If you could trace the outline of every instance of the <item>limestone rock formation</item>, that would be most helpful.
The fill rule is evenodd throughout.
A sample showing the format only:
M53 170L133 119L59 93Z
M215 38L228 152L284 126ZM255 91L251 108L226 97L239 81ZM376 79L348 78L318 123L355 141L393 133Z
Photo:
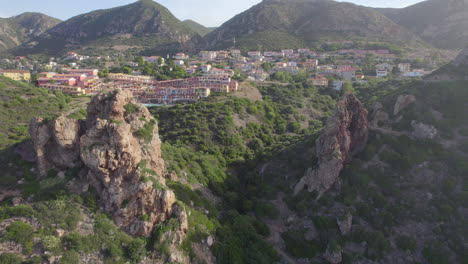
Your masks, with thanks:
M394 113L393 113L395 116L399 114L402 110L406 108L410 105L416 101L416 99L414 95L400 95L397 99L396 103L394 107Z
M330 117L321 135L316 142L318 163L318 167L314 169L310 168L305 175L295 187L294 193L297 194L307 186L308 192L317 191L320 198L338 179L341 171L346 163L350 162L352 156L363 149L367 143L368 135L368 113L361 103L355 95L350 94L344 97L337 105L334 115Z
M111 215L116 224L131 235L149 236L154 226L163 222L171 216L176 199L174 193L166 188L163 174L165 169L161 154L161 142L159 138L157 122L152 117L146 107L136 103L129 92L121 91L108 94L102 94L93 98L87 110L88 116L86 121L80 122L66 118L62 115L58 119L46 122L39 118L35 118L31 121L30 130L36 153L40 174L45 175L49 169L64 170L81 166L81 175L86 175L84 180L96 189L99 196L102 209Z

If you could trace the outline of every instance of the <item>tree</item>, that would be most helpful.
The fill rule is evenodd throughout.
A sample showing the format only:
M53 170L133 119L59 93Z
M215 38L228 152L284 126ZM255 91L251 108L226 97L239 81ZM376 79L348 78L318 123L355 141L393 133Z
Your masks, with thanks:
M342 89L343 94L348 94L355 93L355 88L354 90L353 86L351 82L345 82Z
M129 258L135 262L135 263L139 263L143 258L146 254L146 245L145 241L139 238L136 238L131 241L127 249L128 254Z
M123 67L122 70L123 73L127 74L131 74L133 71L133 69L129 67Z
M273 65L271 63L267 62L263 63L261 66L263 69L264 70L267 72L270 72L272 69Z

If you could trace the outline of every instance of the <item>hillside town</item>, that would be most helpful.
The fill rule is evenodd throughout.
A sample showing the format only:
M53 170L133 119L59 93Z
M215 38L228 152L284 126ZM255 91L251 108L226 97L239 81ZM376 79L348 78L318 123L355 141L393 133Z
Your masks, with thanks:
M90 95L110 89L130 90L140 102L151 104L171 104L183 102L193 102L209 96L214 93L233 93L239 89L239 81L247 81L260 82L271 81L274 76L304 74L313 86L341 90L345 83L364 83L373 78L420 78L430 73L435 64L430 58L410 57L402 60L400 56L387 49L344 49L326 52L319 52L304 48L302 49L286 49L279 51L249 51L244 53L238 49L211 51L202 51L194 55L180 53L164 56L128 57L124 55L100 57L81 55L75 52L68 52L61 58L50 58L48 63L42 64L23 57L17 57L13 60L3 59L0 64L6 70L0 70L0 75L14 79L34 82L39 87L54 91L61 90L64 94L75 95ZM168 67L169 71L183 71L181 78L172 78L158 79L142 70L142 65L154 67ZM412 63L418 64L419 68L414 67Z

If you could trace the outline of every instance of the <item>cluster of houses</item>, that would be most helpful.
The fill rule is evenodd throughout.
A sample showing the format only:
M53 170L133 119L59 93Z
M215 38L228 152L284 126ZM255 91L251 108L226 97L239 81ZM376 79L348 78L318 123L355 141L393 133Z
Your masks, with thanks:
M96 93L100 91L101 83L99 80L98 73L99 71L96 69L69 69L67 73L63 74L59 74L54 72L42 72L38 74L37 83L39 87L50 89L48 90L53 91L59 90L66 94L75 95L79 95L92 94Z
M193 102L209 96L213 92L221 92L225 93L236 92L239 86L238 82L232 79L233 71L216 71L206 73L200 76L196 76L183 79L175 79L163 81L158 81L149 76L118 74L109 74L110 83L107 84L115 88L131 91L140 102L150 104L172 104L182 102Z
M149 76L143 76L138 61L135 57L129 57L123 54L111 54L107 56L90 57L73 52L68 52L61 58L50 58L49 63L41 64L35 61L31 61L24 57L17 57L13 60L9 59L0 60L0 66L16 70L0 70L0 76L5 76L15 80L31 81L31 72L38 75L38 86L54 91L59 90L71 95L93 94L103 90L115 87L132 91L135 96L143 102L171 104L178 102L192 102L208 96L214 92L235 92L238 88L238 82L233 80L233 76L242 73L248 80L260 82L266 81L274 73L306 74L308 79L314 86L331 87L339 90L345 82L364 82L370 78L385 78L389 76L395 76L401 78L413 78L422 77L430 72L420 69L413 69L410 63L399 63L398 56L385 49L366 50L352 49L345 49L330 51L314 51L310 49L285 49L278 51L254 51L242 52L238 49L211 51L201 51L197 54L176 53L172 56L154 56L142 57L143 61L163 66L171 59L171 64L185 68L189 78L163 81L158 81ZM98 69L86 69L90 67L96 67L103 64L107 68L128 66L135 70L130 74L110 74L108 79L104 80L98 78ZM369 57L373 63L369 65ZM366 77L362 69L365 69Z

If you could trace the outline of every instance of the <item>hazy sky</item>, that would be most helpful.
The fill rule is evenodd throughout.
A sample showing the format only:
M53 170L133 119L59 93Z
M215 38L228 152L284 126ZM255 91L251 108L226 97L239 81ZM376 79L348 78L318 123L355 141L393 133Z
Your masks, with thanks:
M64 20L76 15L98 9L103 9L123 5L133 2L135 0L77 0L79 1L66 0L0 0L0 17L7 17L19 14L27 11L40 12ZM229 19L233 16L262 1L260 0L158 0L158 2L170 9L179 19L192 19L207 26L218 26ZM347 2L352 2L358 4L375 7L404 7L421 1L423 0L347 0Z

